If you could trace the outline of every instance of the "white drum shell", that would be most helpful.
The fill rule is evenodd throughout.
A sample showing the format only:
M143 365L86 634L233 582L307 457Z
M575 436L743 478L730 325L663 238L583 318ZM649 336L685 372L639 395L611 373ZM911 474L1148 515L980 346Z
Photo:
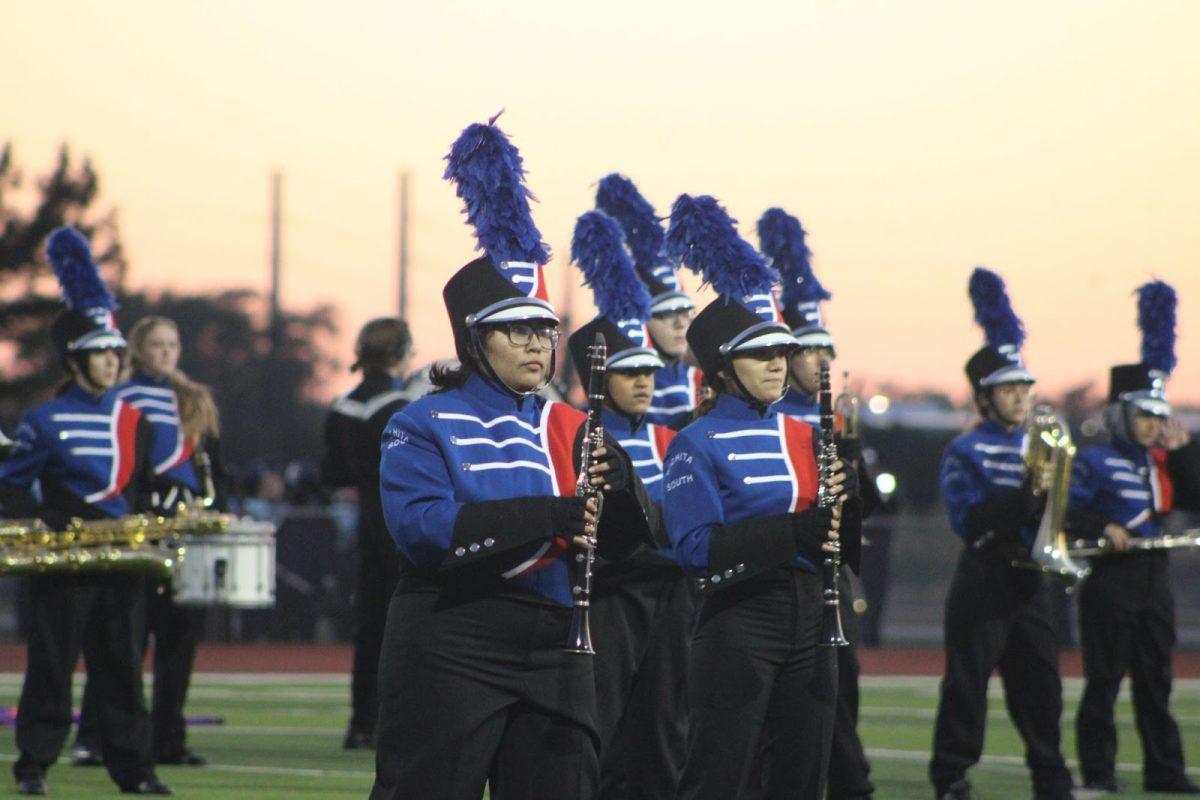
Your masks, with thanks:
M276 573L274 525L242 521L223 533L183 535L180 540L185 552L172 581L174 603L183 606L220 606L251 609L273 607L275 603Z

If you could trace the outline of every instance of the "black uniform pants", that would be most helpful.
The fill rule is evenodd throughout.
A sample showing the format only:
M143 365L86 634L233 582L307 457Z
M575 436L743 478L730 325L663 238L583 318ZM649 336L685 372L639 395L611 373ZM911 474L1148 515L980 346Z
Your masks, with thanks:
M30 580L31 627L28 642L27 666L18 709L15 743L20 754L13 771L18 780L42 775L59 757L71 727L73 672L81 651L85 657L88 684L96 688L99 748L111 778L121 787L131 786L152 775L147 714L142 693L141 644L145 605L142 577L121 575L77 576L37 576Z
M570 609L505 595L455 596L447 590L413 589L402 579L390 606L380 663L380 712L377 730L375 783L370 797L374 800L479 800L488 781L492 800L529 800L533 798L594 798L598 774L594 678L591 657L566 653Z
M395 590L399 573L398 558L395 546L386 530L379 530L360 518L358 533L359 564L354 600L355 616L354 649L351 683L352 715L349 725L353 731L374 735L378 708L377 680L380 655L390 600Z
M683 764L686 742L686 688L687 653L694 611L693 582L676 567L619 565L597 575L591 609L591 627L595 650L595 670L600 742L600 799L651 798L675 799Z
M173 602L171 582L146 578L146 618L145 633L140 643L143 654L153 636L153 687L150 719L152 751L156 759L179 757L186 751L186 722L184 711L193 668L199 634L203 626L203 609L178 606ZM94 750L99 746L97 693L90 679L85 687L76 744Z
M859 686L860 666L858 656L860 637L859 619L853 608L854 594L847 567L843 567L839 581L841 603L840 610L844 633L851 645L837 649L838 694L829 767L828 800L847 800L871 797L875 788L869 779L870 768L857 729L859 710Z
M818 646L821 614L821 578L815 574L783 569L707 595L700 604L689 660L688 680L689 720L687 754L679 797L689 800L736 800L759 795L765 777L765 797L771 799L819 800L824 794L836 698L836 671L834 650Z
M1076 720L1078 753L1085 781L1112 777L1117 751L1117 733L1114 721L1114 705L1125 673L1131 674L1135 719L1144 754L1144 781L1147 787L1175 784L1184 781L1184 760L1179 729L1168 708L1172 684L1172 653L1175 642L1174 609L1168 582L1168 560L1165 553L1148 553L1097 559L1093 573L1082 585L1079 599L1085 687Z
M998 667L1010 716L1026 746L1026 763L1031 770L1036 798L1067 797L1073 782L1060 750L1061 682L1058 666L1058 643L1049 617L1048 598L1041 573L1011 568L1007 559L985 555L968 548L961 554L947 597L944 624L946 659L935 726L930 775L938 796L967 773L982 755L988 703L987 692L991 673Z

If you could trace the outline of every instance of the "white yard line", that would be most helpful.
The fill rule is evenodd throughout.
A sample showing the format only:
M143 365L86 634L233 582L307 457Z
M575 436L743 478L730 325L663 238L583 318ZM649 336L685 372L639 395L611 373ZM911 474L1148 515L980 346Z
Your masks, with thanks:
M880 760L920 763L927 763L930 757L929 752L871 748L866 748L866 753L869 757ZM991 755L984 754L978 766L999 771L1024 773L1026 769L1023 756ZM1116 770L1124 772L1140 772L1143 766L1138 763L1120 762L1116 764ZM1189 775L1200 775L1200 767L1190 767L1186 769ZM1075 759L1066 759L1069 767L1078 768L1079 764Z

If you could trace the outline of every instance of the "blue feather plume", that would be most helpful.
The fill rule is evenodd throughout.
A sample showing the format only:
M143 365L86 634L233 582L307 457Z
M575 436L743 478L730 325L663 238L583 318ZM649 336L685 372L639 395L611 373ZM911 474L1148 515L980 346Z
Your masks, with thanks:
M969 295L974 308L976 322L983 328L988 346L998 348L1004 345L1013 345L1019 348L1025 340L1025 332L1024 325L1014 312L1002 278L998 274L978 266L972 273L969 280Z
M806 233L798 219L779 208L771 208L766 211L757 223L761 251L770 261L770 265L780 273L782 288L781 300L784 306L792 307L801 302L830 300L832 296L822 285L814 274L811 263L812 254L805 241Z
M770 292L779 275L768 266L762 256L737 233L736 222L712 196L692 196L682 193L673 205L665 242L666 254L699 274L725 299L740 299L745 296Z
M1177 296L1173 288L1160 279L1145 284L1138 289L1138 326L1142 333L1141 360L1148 367L1168 374L1172 372L1177 362L1175 353Z
M664 232L654 208L644 197L630 179L617 173L613 173L601 179L596 192L596 207L620 223L623 230L636 267L645 270L655 266L663 244Z
M574 230L571 248L572 261L580 267L586 284L592 289L600 314L614 321L632 319L646 320L650 315L650 297L645 285L638 276L626 247L621 227L616 221L601 211L589 211L579 217Z
M87 238L73 226L64 226L56 229L49 236L46 247L47 258L60 284L67 307L76 311L98 308L115 309L116 303L113 295L100 275Z
M468 126L453 144L446 158L447 164L444 177L456 184L456 195L463 200L468 221L474 227L478 244L476 249L485 251L496 263L515 261L543 264L549 262L549 250L533 221L530 210L530 200L536 200L524 183L525 172L520 154L504 132L494 124L494 118L486 124L476 123Z

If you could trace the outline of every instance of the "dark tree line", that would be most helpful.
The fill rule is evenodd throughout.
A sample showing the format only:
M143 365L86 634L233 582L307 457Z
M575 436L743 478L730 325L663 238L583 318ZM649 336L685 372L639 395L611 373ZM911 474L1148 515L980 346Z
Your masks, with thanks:
M12 147L6 144L0 154L0 429L10 433L24 411L51 396L65 376L49 338L49 326L61 307L59 288L44 258L46 236L59 225L74 224L90 238L98 265L119 301L118 322L126 330L143 315L159 314L176 320L184 346L180 367L192 377L211 386L223 421L223 449L227 463L235 465L258 461L275 464L319 455L324 404L315 397L319 386L337 366L329 351L336 330L333 309L324 305L308 311L282 310L276 338L263 294L245 289L193 295L166 293L156 296L126 291L127 271L115 209L95 210L100 177L88 159L77 162L64 145L50 173L29 185L14 162Z

